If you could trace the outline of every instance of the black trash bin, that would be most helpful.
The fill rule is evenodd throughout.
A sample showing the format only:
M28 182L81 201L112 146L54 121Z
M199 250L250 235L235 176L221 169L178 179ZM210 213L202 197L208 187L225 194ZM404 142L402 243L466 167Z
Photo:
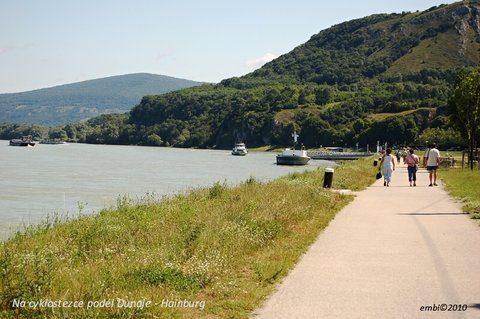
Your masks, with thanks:
M333 176L334 170L333 168L326 168L325 171L324 175L324 179L323 188L331 188L333 180Z

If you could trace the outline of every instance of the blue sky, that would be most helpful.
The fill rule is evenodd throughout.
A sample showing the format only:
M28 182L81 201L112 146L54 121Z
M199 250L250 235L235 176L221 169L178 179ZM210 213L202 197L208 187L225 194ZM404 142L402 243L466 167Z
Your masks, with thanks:
M239 1L203 0L84 0L80 1L58 0L0 0L0 93L17 92L115 75L142 72L160 74L201 81L216 82L228 77L244 75L254 70L270 59L288 52L306 41L314 34L335 24L376 13L387 13L422 10L444 3L454 3L446 0L382 0L354 1L340 0L334 1L312 0L243 0Z

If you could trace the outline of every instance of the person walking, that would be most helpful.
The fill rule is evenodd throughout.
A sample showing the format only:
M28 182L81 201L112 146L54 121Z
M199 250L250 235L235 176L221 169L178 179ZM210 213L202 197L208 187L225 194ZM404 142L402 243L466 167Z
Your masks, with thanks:
M387 149L385 154L382 158L382 159L380 163L380 167L384 166L383 167L384 182L384 186L388 187L391 180L392 174L395 169L395 162L394 158L391 154L392 150L391 149Z
M438 186L436 182L437 178L437 171L440 161L440 153L438 149L437 150L436 145L437 144L433 143L430 148L427 154L427 170L429 173L429 179L430 183L429 185L430 187L434 186ZM432 178L433 180L433 185L432 182Z
M414 154L414 150L410 149L408 154L405 158L404 162L407 166L409 182L411 187L413 181L413 186L416 186L416 173L418 169L418 166L419 160L418 156Z

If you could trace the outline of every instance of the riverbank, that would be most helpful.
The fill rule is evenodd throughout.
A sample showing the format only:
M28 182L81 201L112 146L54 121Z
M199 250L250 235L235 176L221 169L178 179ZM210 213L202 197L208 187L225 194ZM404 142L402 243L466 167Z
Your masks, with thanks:
M333 164L325 161L312 161L304 167L275 166L276 153L256 152L243 157L232 156L230 151L184 149L160 147L77 144L70 144L62 146L39 145L32 148L12 147L8 146L8 141L0 141L0 161L6 169L0 171L0 241L8 238L14 230L21 228L25 224L36 224L49 215L56 213L66 216L76 216L80 212L84 214L97 212L106 207L114 206L118 197L125 194L132 198L141 197L148 193L153 193L157 196L172 195L192 189L211 186L215 181L227 182L229 186L237 185L251 176L262 182L266 182L290 173L311 170Z
M268 183L261 183L251 179L237 187L229 188L218 183L210 187L161 201L148 197L136 203L126 198L118 200L117 209L103 210L95 216L86 216L64 223L49 221L26 231L1 244L0 257L0 302L2 315L23 318L47 317L52 318L154 318L246 318L271 292L275 285L292 267L339 210L351 201L353 197L323 190L323 170L313 172L295 173ZM335 170L334 187L362 190L374 181L375 170L369 158L342 165Z

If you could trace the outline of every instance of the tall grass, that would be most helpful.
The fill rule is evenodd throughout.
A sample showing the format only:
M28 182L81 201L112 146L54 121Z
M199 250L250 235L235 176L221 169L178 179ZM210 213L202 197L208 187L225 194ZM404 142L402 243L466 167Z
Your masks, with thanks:
M219 182L208 188L158 201L150 197L137 203L121 197L115 209L107 209L94 216L85 216L63 223L47 223L18 234L0 245L0 316L8 318L246 318L271 292L275 284L288 273L301 255L334 217L334 215L353 198L323 189L323 171L298 173L267 183L260 183L252 178L237 187L229 188ZM349 163L337 168L334 177L334 187L361 190L374 181L375 172L370 159ZM28 303L42 300L85 302L82 307L54 307L54 302L45 307L30 307ZM198 303L193 307L167 307L166 301L185 300ZM95 308L86 309L87 302L100 301ZM134 303L127 303L130 307L120 307L129 301ZM26 306L19 306L19 301L25 302Z
M444 182L447 191L453 196L462 201L464 211L469 212L473 218L480 219L480 170L476 169L472 170L468 169L453 169L443 170L439 172L439 176Z

